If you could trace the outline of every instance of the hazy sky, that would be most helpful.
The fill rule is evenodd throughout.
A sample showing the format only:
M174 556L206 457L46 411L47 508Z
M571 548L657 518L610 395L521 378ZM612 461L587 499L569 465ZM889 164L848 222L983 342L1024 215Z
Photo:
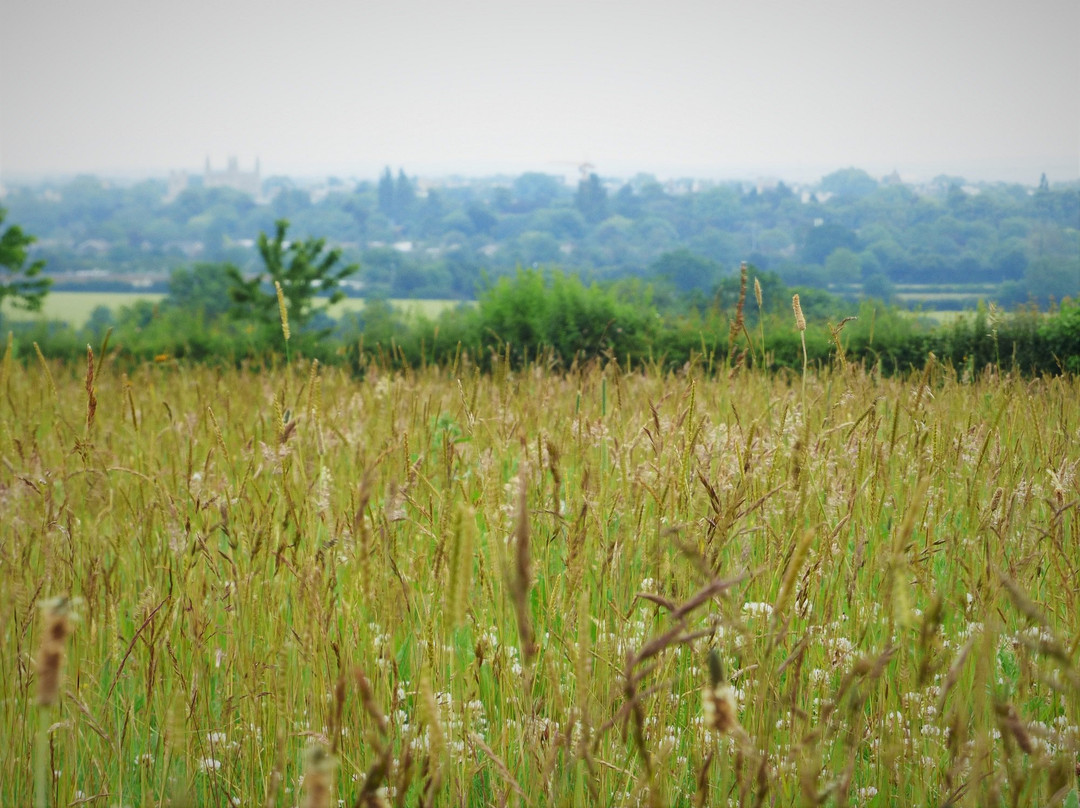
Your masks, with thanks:
M574 172L573 164L588 160L603 174L658 173L810 179L851 164L881 175L897 169L906 180L946 173L1033 183L1044 170L1053 181L1080 177L1080 4L1077 0L729 1L408 0L278 2L274 0L0 0L0 180L47 172L164 173L171 169L200 170L207 155L218 168L233 154L245 168L261 157L263 173L373 176L385 164L415 173L521 171Z

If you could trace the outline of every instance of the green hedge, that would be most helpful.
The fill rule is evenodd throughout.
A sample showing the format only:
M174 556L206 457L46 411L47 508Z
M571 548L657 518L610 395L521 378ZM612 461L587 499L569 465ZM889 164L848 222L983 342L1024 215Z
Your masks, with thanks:
M522 269L515 276L501 278L484 291L477 303L446 311L437 319L402 320L386 302L372 301L361 314L346 317L328 332L323 322L306 331L293 330L287 349L278 324L252 323L173 306L139 303L116 314L110 344L118 361L138 362L176 360L232 364L281 361L282 356L316 358L325 363L347 363L359 372L373 362L391 366L450 365L467 361L485 370L503 359L518 367L539 358L565 370L577 363L603 357L630 366L657 365L673 369L698 361L713 371L732 363L773 370L802 368L803 344L791 313L789 290L770 288L772 299L759 314L752 299L746 304L747 327L736 332L734 350L728 350L735 308L718 294L713 303L655 305L646 287L587 285L575 275ZM986 308L941 327L928 325L899 310L870 301L858 305L858 318L846 324L839 336L846 360L890 374L920 370L932 351L941 362L975 373L991 367L1028 374L1080 373L1080 303L1067 300L1048 314L1024 307L1008 313ZM0 323L4 331L12 331L15 357L33 357L35 341L46 356L75 358L84 354L87 343L102 343L102 323L79 331L56 323ZM815 298L807 313L806 350L810 365L820 367L839 361L831 329L852 304Z

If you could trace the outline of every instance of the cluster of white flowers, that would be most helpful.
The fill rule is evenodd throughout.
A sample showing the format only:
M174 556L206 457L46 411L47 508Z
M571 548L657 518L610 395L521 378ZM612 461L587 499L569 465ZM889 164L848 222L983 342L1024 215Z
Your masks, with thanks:
M773 609L771 604L764 602L748 602L743 604L741 610L744 616L751 617L768 617L772 615Z

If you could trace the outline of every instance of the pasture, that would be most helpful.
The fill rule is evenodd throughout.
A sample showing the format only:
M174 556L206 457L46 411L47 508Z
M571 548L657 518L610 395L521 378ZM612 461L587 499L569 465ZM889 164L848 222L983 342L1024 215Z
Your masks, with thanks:
M115 317L124 306L130 306L142 300L157 304L165 298L165 294L110 292L50 292L45 299L41 313L30 313L5 306L2 312L3 317L18 321L38 319L62 321L77 329L85 325L96 308L103 306L108 308ZM433 319L443 310L458 305L458 301L409 299L396 299L390 301L395 310L407 318L417 318L422 315ZM365 301L361 298L347 298L331 306L328 313L335 318L340 318L344 313L362 311Z
M122 806L645 805L1075 805L1080 731L1080 406L1080 379L984 376L967 385L933 362L919 377L884 379L851 367L807 377L623 371L617 364L592 364L559 374L539 365L481 375L467 365L392 374L370 365L362 379L306 364L235 370L165 363L122 369L97 356L85 366L11 361L0 365L0 604L0 732L10 751L0 764L0 804Z

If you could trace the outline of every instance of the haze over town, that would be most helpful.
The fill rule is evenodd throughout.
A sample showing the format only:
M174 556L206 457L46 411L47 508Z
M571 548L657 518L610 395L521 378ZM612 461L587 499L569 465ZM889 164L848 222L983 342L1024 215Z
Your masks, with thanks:
M263 174L373 176L386 164L423 174L539 171L575 175L579 164L590 161L602 174L719 177L773 176L808 181L850 164L880 176L896 170L907 181L941 174L1035 184L1043 172L1055 183L1080 178L1080 53L1075 46L1080 7L1074 0L975 3L627 2L504 2L294 3L237 1L139 4L110 0L87 5L46 0L7 3L0 59L0 182L8 184L37 176L88 172L135 177L202 168L206 156L260 158Z

